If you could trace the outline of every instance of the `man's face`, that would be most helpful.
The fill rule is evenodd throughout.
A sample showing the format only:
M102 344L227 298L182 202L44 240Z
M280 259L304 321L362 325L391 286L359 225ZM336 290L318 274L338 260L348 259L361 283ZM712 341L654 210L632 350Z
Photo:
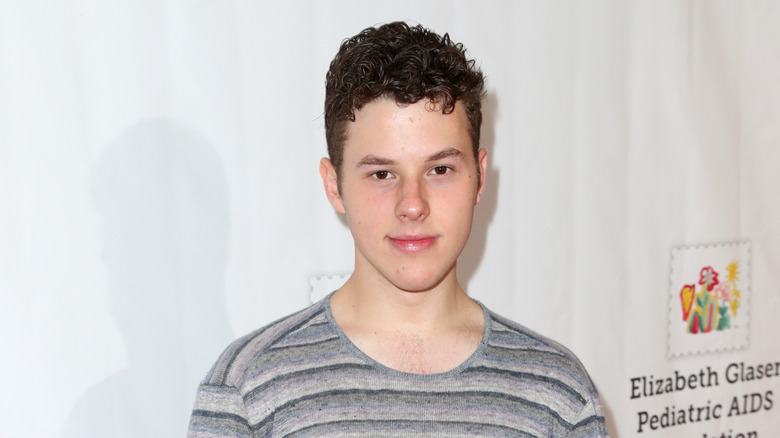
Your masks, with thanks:
M486 165L486 151L481 148L475 162L466 114L459 103L451 114L444 114L425 100L403 107L388 99L380 98L366 105L356 113L354 122L349 124L339 176L342 190L338 191L335 170L327 159L323 159L321 170L330 201L336 210L345 214L356 245L355 275L368 275L406 291L424 291L432 288L448 277L454 280L456 260L466 243L470 232L474 208L481 194Z

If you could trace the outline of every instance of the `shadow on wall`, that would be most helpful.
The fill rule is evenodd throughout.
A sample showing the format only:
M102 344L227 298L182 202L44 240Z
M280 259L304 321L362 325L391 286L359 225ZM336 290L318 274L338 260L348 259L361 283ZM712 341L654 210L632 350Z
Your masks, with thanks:
M75 405L62 433L64 437L121 437L184 436L197 385L221 351L231 339L224 302L224 280L228 243L229 217L224 166L214 149L194 131L163 119L154 119L134 125L108 147L95 168L92 184L96 202L103 218L103 256L109 275L111 309L125 343L130 366L86 391Z

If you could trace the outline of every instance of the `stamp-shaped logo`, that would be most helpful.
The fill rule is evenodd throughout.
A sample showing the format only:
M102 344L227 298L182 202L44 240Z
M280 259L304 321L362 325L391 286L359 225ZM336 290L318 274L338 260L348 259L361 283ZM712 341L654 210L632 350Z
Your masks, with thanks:
M678 247L671 250L671 277L669 293L669 357L743 348L748 346L750 274L750 242L744 241L729 243Z

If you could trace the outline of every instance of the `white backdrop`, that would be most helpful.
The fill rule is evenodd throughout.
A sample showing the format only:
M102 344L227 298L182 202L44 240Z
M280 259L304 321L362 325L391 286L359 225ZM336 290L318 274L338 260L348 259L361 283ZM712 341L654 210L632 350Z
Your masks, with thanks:
M750 436L780 436L780 376L727 383L731 362L747 367L780 361L780 201L780 4L773 1L560 2L364 1L269 2L255 1L4 1L0 1L0 249L1 435L5 437L183 436L197 383L230 340L308 304L312 277L347 274L352 266L352 238L323 195L316 166L325 152L322 112L325 72L341 41L369 25L401 19L421 23L464 43L489 77L483 140L489 151L488 188L476 216L476 227L458 268L469 293L493 309L567 345L585 362L601 392L613 436ZM740 241L749 248L749 259L741 260L742 307L733 324L748 334L745 342L717 336L733 332L676 333L675 247ZM717 386L635 398L636 377L692 375L709 366L720 377ZM661 427L663 410L724 404L722 417ZM672 337L714 340L714 347L672 355ZM754 393L762 395L759 409L742 406Z

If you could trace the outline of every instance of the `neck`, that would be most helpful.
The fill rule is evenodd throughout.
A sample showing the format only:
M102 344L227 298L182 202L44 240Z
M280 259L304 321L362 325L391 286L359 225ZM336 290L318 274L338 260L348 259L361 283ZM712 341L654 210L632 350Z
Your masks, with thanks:
M453 369L464 362L478 347L485 331L484 311L478 304L469 298L457 282L453 270L451 279L446 279L434 287L420 292L410 292L395 288L385 287L354 274L345 285L331 296L330 304L334 319L351 342L372 359L386 366L399 371L420 374L439 373Z
M352 328L370 328L375 331L392 330L426 331L433 328L439 328L463 324L464 320L471 319L478 305L469 298L457 281L454 268L440 283L428 290L412 292L397 288L385 281L378 281L368 276L353 274L343 287L332 296L331 305L337 322Z

